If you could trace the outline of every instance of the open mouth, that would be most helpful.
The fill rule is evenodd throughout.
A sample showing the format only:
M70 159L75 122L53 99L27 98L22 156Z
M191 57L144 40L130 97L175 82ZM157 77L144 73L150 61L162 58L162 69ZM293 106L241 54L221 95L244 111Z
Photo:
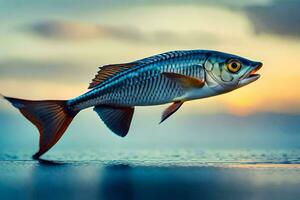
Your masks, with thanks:
M260 78L260 74L257 74L257 72L262 66L262 62L261 64L260 62L256 64L256 67L255 67L250 71L247 73L242 77L241 78L239 84L241 86L243 86L255 81Z
M260 76L260 74L255 73L262 67L262 63L258 63L257 66L244 76L243 79L258 79Z

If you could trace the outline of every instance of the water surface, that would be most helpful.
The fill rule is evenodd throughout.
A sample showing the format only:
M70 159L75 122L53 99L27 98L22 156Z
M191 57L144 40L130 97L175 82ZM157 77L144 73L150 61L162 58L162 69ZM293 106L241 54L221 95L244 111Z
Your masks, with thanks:
M29 153L5 153L1 154L0 171L0 191L1 199L63 199L67 198L78 199L209 199L300 199L300 166L299 151L215 151L175 150L155 151L139 151L68 152L62 153L53 152L44 157L53 160L32 161Z

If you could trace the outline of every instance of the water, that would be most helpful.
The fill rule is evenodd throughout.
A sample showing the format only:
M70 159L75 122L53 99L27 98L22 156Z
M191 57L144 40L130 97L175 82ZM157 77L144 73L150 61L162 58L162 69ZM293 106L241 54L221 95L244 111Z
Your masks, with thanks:
M133 166L221 166L236 164L300 164L300 150L213 150L207 151L192 149L164 150L144 150L137 149L135 150L110 150L102 151L104 150L72 152L51 152L42 157L48 160L53 160L59 163L67 163L71 164L80 163L115 164L129 164ZM0 160L8 162L10 161L17 162L32 162L31 157L32 153L12 152L8 152L0 154Z
M30 159L30 153L9 152L0 154L0 199L135 199L267 199L300 199L300 155L298 150L244 151L207 151L182 149L180 150L137 150L85 152L51 152L43 157L48 160L35 161Z

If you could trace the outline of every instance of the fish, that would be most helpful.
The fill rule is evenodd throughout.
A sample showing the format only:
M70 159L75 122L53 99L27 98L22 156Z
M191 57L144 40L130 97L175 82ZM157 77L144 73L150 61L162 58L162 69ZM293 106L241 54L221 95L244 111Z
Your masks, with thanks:
M131 62L116 64L111 64L102 66L90 84L87 92L75 98L68 100L28 100L4 96L1 96L7 100L16 108L30 121L36 126L40 134L38 151L33 155L33 159L37 159L51 149L60 139L74 118L80 111L91 107L110 130L118 136L125 137L128 133L134 112L135 106L150 106L171 103L163 112L160 123L164 121L177 111L185 102L215 96L229 92L247 85L259 79L261 75L256 73L263 65L261 62L254 61L235 55L218 51L208 50L178 50L164 53Z

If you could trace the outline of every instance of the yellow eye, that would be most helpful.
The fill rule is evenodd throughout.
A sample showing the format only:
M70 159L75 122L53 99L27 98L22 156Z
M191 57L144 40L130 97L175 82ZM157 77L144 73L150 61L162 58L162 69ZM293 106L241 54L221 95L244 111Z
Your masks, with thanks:
M237 72L241 69L241 65L240 61L236 60L232 60L234 59L230 60L227 62L227 67L228 71L233 72L231 73L235 73Z

